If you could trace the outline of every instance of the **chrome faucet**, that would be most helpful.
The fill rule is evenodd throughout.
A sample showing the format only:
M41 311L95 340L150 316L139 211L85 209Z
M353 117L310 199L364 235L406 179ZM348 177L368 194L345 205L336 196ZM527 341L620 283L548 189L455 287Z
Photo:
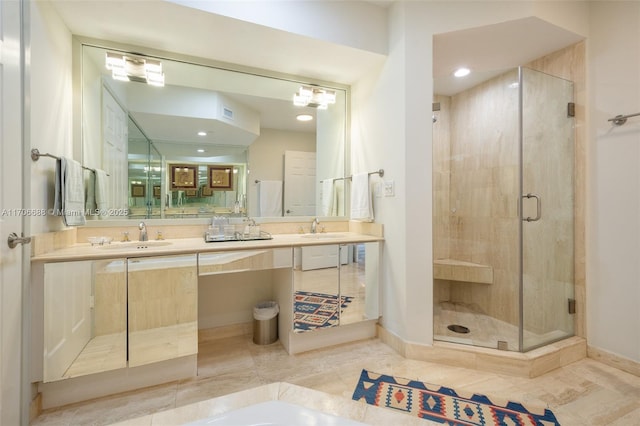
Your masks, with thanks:
M311 226L311 233L314 234L317 232L317 225L321 224L320 223L317 217L316 217L312 223Z
M146 225L145 223L141 221L138 226L140 231L139 237L139 241L148 241L148 236L147 232Z

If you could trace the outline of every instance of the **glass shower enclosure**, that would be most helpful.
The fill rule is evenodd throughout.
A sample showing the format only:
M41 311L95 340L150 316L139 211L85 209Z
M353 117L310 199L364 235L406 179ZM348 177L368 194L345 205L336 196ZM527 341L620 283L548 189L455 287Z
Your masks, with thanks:
M438 340L513 351L526 351L573 335L574 249L574 150L573 82L530 69L521 67L500 73L475 86L456 93L436 94L434 98L433 128L434 220L434 339Z

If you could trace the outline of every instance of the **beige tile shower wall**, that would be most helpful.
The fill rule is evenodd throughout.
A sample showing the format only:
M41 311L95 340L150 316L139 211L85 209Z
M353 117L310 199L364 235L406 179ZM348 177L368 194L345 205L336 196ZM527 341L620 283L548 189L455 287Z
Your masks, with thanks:
M433 115L438 119L433 125L433 187L433 247L434 259L450 259L450 226L451 218L449 209L451 152L450 135L450 106L451 100L449 96L435 95L434 103L440 103L440 111L434 111ZM435 279L434 284L434 303L448 301L450 297L450 281Z
M493 284L483 285L459 282L451 285L451 301L473 304L489 315L512 324L518 324L518 279L519 275L518 246L519 223L517 207L518 203L518 90L511 84L517 81L517 71L513 70L467 91L454 95L451 102L451 127L450 232L450 258L490 266L494 272Z
M582 337L586 336L585 323L585 310L586 305L585 290L585 238L586 156L585 113L586 97L585 56L585 43L581 42L541 58L526 65L527 67L572 81L574 85L575 116L574 173L574 287L577 309L573 319L576 335Z

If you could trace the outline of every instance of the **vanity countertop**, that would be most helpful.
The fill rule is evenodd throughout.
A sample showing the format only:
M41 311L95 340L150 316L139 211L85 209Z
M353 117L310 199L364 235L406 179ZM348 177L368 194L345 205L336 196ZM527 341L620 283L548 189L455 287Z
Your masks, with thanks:
M31 257L32 262L53 262L104 259L122 257L140 257L212 252L262 249L318 245L372 242L383 241L382 237L368 235L351 232L328 232L330 233L306 234L274 234L272 239L264 240L233 241L225 242L205 242L203 237L160 240L152 240L145 242L132 241L126 242L119 242L115 241L104 245L92 245L88 243L78 243L68 247Z

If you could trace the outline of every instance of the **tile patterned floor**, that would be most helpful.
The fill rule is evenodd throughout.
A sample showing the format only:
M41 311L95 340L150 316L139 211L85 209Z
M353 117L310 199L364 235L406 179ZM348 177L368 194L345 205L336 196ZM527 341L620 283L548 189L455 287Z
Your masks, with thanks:
M640 378L623 372L590 359L585 359L534 379L518 378L403 358L377 339L373 339L290 356L284 350L279 343L266 346L258 346L252 343L251 335L208 342L199 346L199 377L45 411L32 425L101 425L122 421L274 382L286 382L336 395L350 398L363 368L376 372L410 378L450 387L461 393L481 393L490 397L495 404L511 400L521 402L528 408L547 407L554 411L562 426L608 425L621 426L640 425Z

